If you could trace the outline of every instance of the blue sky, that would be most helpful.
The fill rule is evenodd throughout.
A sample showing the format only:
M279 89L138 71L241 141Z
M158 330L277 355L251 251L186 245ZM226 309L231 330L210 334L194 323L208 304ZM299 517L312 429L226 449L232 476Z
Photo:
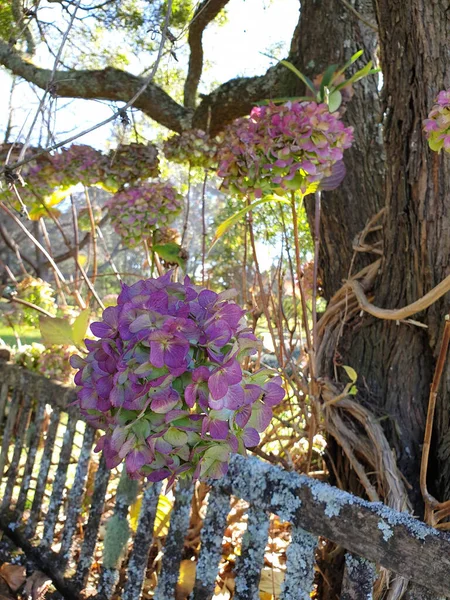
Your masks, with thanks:
M284 48L283 55L287 49L296 23L298 22L299 0L231 0L228 6L228 22L222 27L212 26L204 33L204 51L209 63L199 90L205 92L213 85L241 75L249 76L263 73L272 63L262 52L275 48L281 44ZM66 99L58 99L58 107L69 105L65 109L58 111L54 131L58 142L76 131L85 129L111 115L111 108L99 102L77 100L70 102ZM18 135L20 126L25 122L24 132L28 131L38 104L37 94L42 95L40 90L32 91L26 82L21 82L16 89L14 103L20 107L16 109L14 121L16 128L13 132ZM11 78L5 71L0 71L0 139L4 130L7 118L8 100ZM110 130L108 125L102 129L85 136L79 142L102 147L109 138ZM41 54L39 64L47 62L45 54Z

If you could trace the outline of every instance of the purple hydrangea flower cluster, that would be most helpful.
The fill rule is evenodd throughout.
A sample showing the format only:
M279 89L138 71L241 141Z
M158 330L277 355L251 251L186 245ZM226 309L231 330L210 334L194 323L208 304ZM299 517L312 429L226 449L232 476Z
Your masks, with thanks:
M21 168L20 179L16 185L22 201L28 206L32 205L36 202L36 198L42 198L51 194L53 190L52 183L49 179L48 174L49 167L52 169L51 155L43 155L27 163ZM14 145L6 143L0 145L0 160L1 164L13 164L19 160L20 155L23 145L21 144ZM37 152L38 148L30 147L26 151L24 157L28 159ZM15 196L11 195L11 199L16 209L20 211L20 205L16 201ZM21 182L26 184L24 187Z
M52 163L48 170L48 174L54 186L68 187L81 183L87 187L95 185L102 180L102 175L107 164L105 156L99 151L87 145L74 144L69 147L63 148L52 156Z
M78 370L74 382L79 386L78 401L82 413L90 424L105 431L96 448L102 450L110 469L124 461L129 475L135 478L146 477L153 482L169 478L169 485L177 477L218 478L226 473L231 453L246 454L246 448L259 444L259 435L270 423L273 407L281 402L285 394L278 374L266 369L253 373L245 371L241 365L241 359L256 352L259 343L246 325L244 311L230 299L230 292L217 293L196 287L186 278L183 283L172 282L170 272L160 278L143 280L129 287L124 284L116 306L105 309L102 321L91 324L91 332L100 339L86 341L87 357L72 356L71 365Z
M149 238L157 228L168 226L179 213L182 207L182 196L168 183L156 180L150 183L144 183L137 187L129 187L113 195L105 204L108 209L112 224L115 230L122 238L126 245L133 247L143 240Z
M191 167L211 168L215 168L217 164L217 154L220 142L217 138L212 138L204 131L200 129L192 129L170 137L164 143L163 150L164 154L168 160L178 163L190 163Z
M433 151L440 152L443 148L445 152L450 152L450 89L439 92L436 102L429 114L427 119L424 120L424 130L430 147Z
M219 151L219 176L224 178L223 187L237 194L254 194L255 198L271 192L283 193L287 190L301 190L304 194L310 185L332 175L333 166L343 158L343 151L351 146L353 135L353 127L346 127L339 117L339 113L330 113L327 105L314 102L289 102L281 105L270 104L252 109L250 117L236 120L229 128L224 143Z
M122 144L115 149L110 151L106 159L106 164L102 180L102 182L107 189L114 192L126 184L131 184L159 176L159 167L158 152L156 148L153 144L147 144L131 143L126 145Z

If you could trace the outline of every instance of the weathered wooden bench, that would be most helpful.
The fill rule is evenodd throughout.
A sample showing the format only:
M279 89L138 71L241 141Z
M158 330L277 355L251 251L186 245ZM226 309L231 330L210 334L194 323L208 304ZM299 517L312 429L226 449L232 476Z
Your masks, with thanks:
M308 600L313 587L315 552L319 536L329 539L347 549L341 600L370 600L378 565L414 582L409 599L436 600L450 596L450 535L431 528L407 514L396 512L381 504L371 503L318 481L276 468L257 459L237 457L232 459L228 476L212 485L201 533L201 547L191 600L207 600L213 596L231 496L243 499L249 504L247 528L236 568L234 599L239 600L259 600L259 584L271 513L291 523L291 540L287 552L286 571L280 598L284 600ZM74 391L16 366L0 363L0 494L0 528L3 532L3 544L13 543L51 577L58 592L68 600L79 598L86 585L101 527L110 474L103 461L93 454L95 432L84 424L73 406ZM153 534L156 510L161 484L144 486L137 529L127 546L125 581L120 583L120 597L124 600L136 600L141 597ZM176 490L158 583L154 592L154 600L174 600L185 535L188 528L193 486ZM95 596L98 600L111 598L120 580L117 566L102 565ZM118 487L111 512L119 520L127 521L132 497ZM90 473L98 461L95 477L86 500ZM81 514L88 511L81 541L79 535ZM76 552L76 568L70 566Z

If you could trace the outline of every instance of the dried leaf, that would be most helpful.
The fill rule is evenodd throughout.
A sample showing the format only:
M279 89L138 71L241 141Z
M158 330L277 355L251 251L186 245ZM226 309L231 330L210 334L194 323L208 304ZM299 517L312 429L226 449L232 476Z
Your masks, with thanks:
M281 592L281 586L285 576L285 572L280 570L269 568L271 567L264 567L262 571L261 576L259 588L260 593L264 593L278 597Z
M28 576L26 583L24 591L24 597L28 600L43 600L47 591L51 584L51 579L47 575L40 571L35 571L29 578Z
M15 565L8 563L3 563L0 568L0 575L7 584L11 590L15 592L25 583L26 577L26 571L24 567L19 565Z

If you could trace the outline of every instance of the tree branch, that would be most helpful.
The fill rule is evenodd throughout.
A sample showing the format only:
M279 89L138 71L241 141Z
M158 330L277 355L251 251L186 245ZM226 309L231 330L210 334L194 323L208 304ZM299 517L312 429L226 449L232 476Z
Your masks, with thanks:
M15 240L10 237L6 230L0 222L0 235L3 240L5 244L13 253L17 253L19 247ZM36 264L26 254L25 256L21 251L20 255L24 262L25 262L38 274L38 268Z
M193 116L192 126L205 129L210 117L209 132L213 135L219 133L225 126L236 118L249 114L256 103L262 100L279 97L298 95L296 76L280 63L268 69L264 75L252 77L242 77L233 79L221 85L209 95L203 97Z
M56 71L53 81L53 87L56 94L62 97L89 99L100 99L127 102L138 92L145 82L144 78L136 76L116 68L108 67L100 70L72 70ZM134 105L160 124L172 130L179 132L189 127L191 112L177 103L163 90L153 83L149 83L145 90L136 101ZM43 89L47 89L53 71L35 66L20 53L5 42L0 40L0 63L13 73Z
M184 106L190 108L195 108L197 91L201 76L203 67L203 51L202 40L203 32L210 22L214 20L221 10L225 7L229 0L203 0L196 11L189 27L188 41L190 49L188 72L184 87Z
M184 107L177 103L163 90L153 83L149 83L146 89L134 103L134 106L165 127L179 133L194 126L205 130L209 127L210 134L215 135L236 118L249 114L254 104L261 100L284 96L299 95L299 80L281 64L276 64L261 76L235 78L221 85L210 94L204 96L195 111L189 107ZM56 71L54 78L54 90L57 95L63 97L89 99L100 99L127 102L143 85L144 79L116 68L109 67L99 70L81 70L73 69ZM34 65L25 57L0 39L0 63L15 74L45 90L51 78L51 71ZM225 5L225 0L212 0L216 11L220 3ZM194 74L191 74L191 86L195 87ZM287 57L292 62L296 62L296 56ZM197 19L204 18L201 13ZM194 92L189 91L188 96Z

